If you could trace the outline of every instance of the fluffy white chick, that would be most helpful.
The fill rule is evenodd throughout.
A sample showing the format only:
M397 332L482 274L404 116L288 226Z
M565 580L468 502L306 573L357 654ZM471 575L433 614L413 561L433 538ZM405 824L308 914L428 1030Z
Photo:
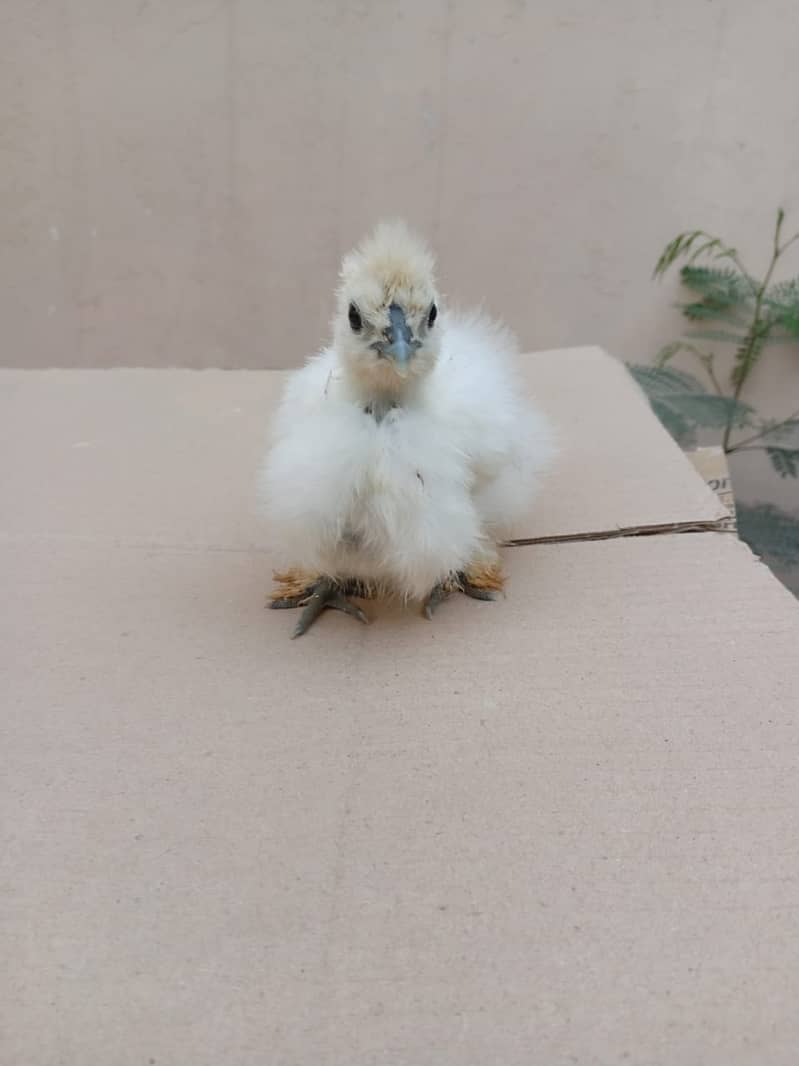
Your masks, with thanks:
M327 606L344 611L364 622L368 618L347 596L394 595L423 602L426 617L454 589L478 599L490 599L503 583L498 548L532 500L540 472L553 453L548 421L525 400L513 370L518 346L509 331L480 314L450 315L440 312L432 253L403 223L383 223L343 260L332 343L290 376L275 420L273 442L261 475L261 494L272 521L273 534L289 568L275 575L278 584L271 606L304 608L293 635L302 635Z

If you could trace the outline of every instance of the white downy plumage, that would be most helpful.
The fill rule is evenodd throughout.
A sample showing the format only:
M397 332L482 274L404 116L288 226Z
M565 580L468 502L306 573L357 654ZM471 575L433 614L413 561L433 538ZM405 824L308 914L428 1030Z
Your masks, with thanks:
M547 420L525 400L515 374L516 343L509 331L480 314L439 314L432 257L423 243L401 223L383 224L343 261L333 343L290 376L275 422L273 443L262 472L261 491L279 550L294 572L367 586L381 593L424 601L437 586L462 587L468 576L499 568L497 548L530 505L540 473L554 452Z

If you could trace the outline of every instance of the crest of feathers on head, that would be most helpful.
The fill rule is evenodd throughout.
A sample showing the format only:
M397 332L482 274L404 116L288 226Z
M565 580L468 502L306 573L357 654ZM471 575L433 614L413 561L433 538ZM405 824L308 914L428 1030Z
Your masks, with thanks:
M395 300L401 301L408 311L422 313L427 309L435 283L435 259L427 244L401 220L382 222L351 252L344 257L341 269L339 294L343 301L351 299L353 293L358 293L362 302L374 308L389 304Z

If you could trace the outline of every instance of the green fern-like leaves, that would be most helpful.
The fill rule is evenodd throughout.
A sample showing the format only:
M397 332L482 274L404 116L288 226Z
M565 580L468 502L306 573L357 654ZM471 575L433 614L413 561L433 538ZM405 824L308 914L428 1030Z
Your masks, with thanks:
M745 337L743 334L730 332L729 330L715 329L709 329L705 328L687 332L684 334L686 339L732 344L737 347L744 343Z
M762 503L749 505L739 502L736 505L737 521L739 534L752 550L768 562L786 567L799 566L799 518L771 504Z
M680 280L687 287L719 307L733 307L751 299L754 291L754 282L734 268L716 268L692 265L685 265L680 272Z
M654 361L655 368L664 368L670 360L683 349L684 345L682 341L676 341L668 344L662 347L657 354ZM634 368L630 367L631 373L635 376Z
M774 472L781 478L799 479L799 412L780 420L759 418L748 404L741 402L741 395L767 347L776 344L795 345L799 340L799 277L772 284L778 261L799 239L799 231L787 239L782 236L784 211L778 210L769 265L761 279L748 274L735 249L703 230L682 232L666 246L655 265L654 276L660 278L681 259L680 280L688 295L679 307L689 324L680 339L660 349L653 366L628 368L648 398L654 413L679 444L686 448L696 446L699 430L714 431L728 454L755 450L766 456ZM767 503L749 505L737 502L739 533L751 548L776 568L799 566L799 518ZM716 342L735 352L729 386L719 378ZM705 372L709 393L697 378L674 367L676 356L688 357Z
M784 445L792 449L799 449L799 417L790 417L782 420L766 419L762 421L759 437L768 445Z
M785 478L795 478L799 477L799 449L790 449L778 447L768 447L766 450L768 457L774 469L779 476Z
M689 374L666 367L655 367L640 365L627 366L631 374L647 396L654 413L664 427L679 445L687 449L696 445L696 424L680 410L679 397L692 392L702 393L702 385Z
M731 380L734 386L739 387L744 383L762 355L767 339L774 323L767 320L760 320L752 323L743 341L736 351L734 364L731 374Z
M799 306L799 278L794 278L786 281L776 283L769 288L766 294L765 302L778 308L794 308Z
M723 429L730 421L734 427L742 427L752 425L753 407L730 397L707 393L698 396L689 394L681 396L678 402L680 408L688 418L692 418L698 427L710 429Z
M729 397L707 392L700 381L692 375L669 366L646 366L634 365L627 368L645 393L655 414L675 440L685 448L695 445L698 429L724 429L730 422L737 427L751 425L754 413L749 405Z
M705 392L704 388L699 380L687 372L670 367L660 367L644 365L630 365L628 369L636 381L644 390L648 396L657 396L687 393L701 394Z
M687 265L680 270L680 280L685 287L700 295L702 299L681 305L682 312L689 320L698 322L709 321L721 321L744 325L742 314L753 301L753 281L731 267L726 269Z
M736 250L724 244L721 240L701 230L683 232L669 243L661 254L654 269L653 277L660 277L679 259L685 256L689 256L689 263L693 263L703 255L712 255L714 259L725 258L735 258Z
M774 323L795 339L799 339L799 277L771 286L765 295L764 302L771 319Z
M794 339L799 339L799 305L798 307L789 309L782 313L777 320L779 325Z

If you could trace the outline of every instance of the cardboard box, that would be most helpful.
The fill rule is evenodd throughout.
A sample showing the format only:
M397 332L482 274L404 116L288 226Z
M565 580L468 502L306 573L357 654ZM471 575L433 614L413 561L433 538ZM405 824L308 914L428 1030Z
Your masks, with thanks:
M507 555L508 597L491 605L453 598L429 624L414 613L375 607L368 629L332 613L299 642L288 640L291 618L262 609L272 567L268 541L253 511L253 483L281 376L256 372L110 371L0 372L3 609L2 902L5 969L0 982L0 1061L15 1066L171 1064L269 1066L523 1066L565 1062L740 1066L795 1063L799 1034L797 713L799 605L724 527L726 511L658 424L620 367L595 348L530 357L528 383L557 421L566 452L558 471Z
M696 448L687 453L696 470L703 478L710 489L715 493L727 512L729 517L724 527L733 530L737 529L735 500L732 481L726 456L723 449L719 446Z

